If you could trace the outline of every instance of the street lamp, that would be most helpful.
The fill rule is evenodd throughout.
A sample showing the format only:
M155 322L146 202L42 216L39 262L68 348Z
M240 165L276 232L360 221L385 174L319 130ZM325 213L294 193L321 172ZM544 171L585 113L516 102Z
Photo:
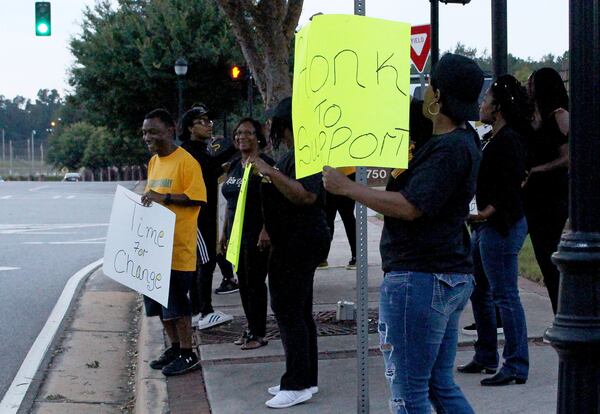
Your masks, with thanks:
M188 63L183 57L179 57L176 61L174 66L174 70L177 76L178 96L178 125L181 121L181 118L183 114L183 79L186 74L188 70Z

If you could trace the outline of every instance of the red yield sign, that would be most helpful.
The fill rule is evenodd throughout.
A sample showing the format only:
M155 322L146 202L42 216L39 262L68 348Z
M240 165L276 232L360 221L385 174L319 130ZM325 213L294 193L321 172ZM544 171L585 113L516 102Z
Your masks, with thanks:
M425 67L431 48L431 25L421 25L419 26L412 26L411 33L411 59L418 72L422 73Z

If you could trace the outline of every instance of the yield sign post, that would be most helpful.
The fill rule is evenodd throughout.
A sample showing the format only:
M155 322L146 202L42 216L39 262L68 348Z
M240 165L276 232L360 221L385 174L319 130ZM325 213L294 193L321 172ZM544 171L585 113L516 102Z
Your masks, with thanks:
M419 73L423 73L431 48L431 25L420 25L418 26L412 26L411 33L411 60L415 67Z

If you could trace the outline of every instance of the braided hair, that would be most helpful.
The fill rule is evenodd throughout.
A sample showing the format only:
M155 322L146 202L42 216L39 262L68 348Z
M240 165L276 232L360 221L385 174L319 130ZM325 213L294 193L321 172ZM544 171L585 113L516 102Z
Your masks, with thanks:
M493 99L507 124L520 133L524 133L528 131L533 117L533 105L528 96L527 91L515 77L511 75L501 75L490 87L490 91Z

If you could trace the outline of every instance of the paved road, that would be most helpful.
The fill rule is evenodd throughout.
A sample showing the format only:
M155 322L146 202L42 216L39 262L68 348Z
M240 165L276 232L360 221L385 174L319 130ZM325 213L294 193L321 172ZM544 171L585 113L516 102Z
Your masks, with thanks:
M1 182L0 187L0 339L0 400L10 385L23 360L47 319L70 276L86 265L102 257L105 239L116 183L91 183ZM120 183L131 190L135 186L133 182Z

